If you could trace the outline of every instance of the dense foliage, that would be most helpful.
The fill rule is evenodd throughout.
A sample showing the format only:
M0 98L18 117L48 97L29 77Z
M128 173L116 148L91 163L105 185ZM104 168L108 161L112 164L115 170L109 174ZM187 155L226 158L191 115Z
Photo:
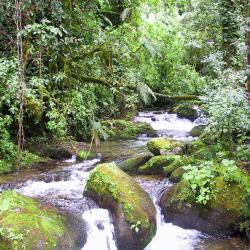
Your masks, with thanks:
M15 140L17 133L20 102L19 94L20 82L17 55L17 37L21 37L22 41L24 77L25 81L24 98L24 130L26 137L50 135L59 138L71 135L78 140L84 140L93 136L100 136L104 130L101 120L125 117L142 105L152 103L156 100L156 93L168 95L202 95L203 108L208 120L207 132L217 135L220 140L233 142L235 133L244 136L249 130L249 105L246 92L247 80L247 47L248 5L241 1L234 1L234 5L229 0L211 1L198 0L166 1L157 0L145 1L140 0L134 1L103 1L99 0L89 1L58 1L20 1L21 15L21 29L19 33L16 28L17 19L15 12L18 7L14 0L0 2L0 99L0 127L1 159L12 157L15 150Z

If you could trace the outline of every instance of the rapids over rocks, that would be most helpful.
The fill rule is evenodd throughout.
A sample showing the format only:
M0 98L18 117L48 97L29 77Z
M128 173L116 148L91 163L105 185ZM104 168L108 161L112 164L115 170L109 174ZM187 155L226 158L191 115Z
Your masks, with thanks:
M5 181L1 179L1 190L10 188L28 196L34 197L48 204L52 204L62 210L68 211L82 216L82 219L88 223L88 234L87 241L81 250L117 250L115 239L114 228L111 217L108 210L99 208L94 201L82 195L90 171L101 159L94 159L78 163L73 155L72 158L42 172L30 170L25 176L20 173L21 177L18 183L14 183L14 176L8 175ZM155 236L145 250L186 250L199 249L203 250L214 249L224 249L228 250L239 249L245 250L250 248L241 239L221 238L215 238L197 231L184 229L176 226L170 223L165 223L158 202L163 190L173 185L168 179L156 176L135 176L133 177L150 196L155 205L157 212L157 231ZM189 135L189 131L195 126L203 122L200 118L192 123L190 120L178 118L176 114L172 114L156 111L158 112L142 112L134 119L135 123L140 121L149 123L157 132L159 136L172 138L180 140L193 140L196 139ZM106 141L95 147L95 151L102 154L102 160L119 162L130 157L141 155L146 151L145 145L149 139L144 134L136 140L124 141Z

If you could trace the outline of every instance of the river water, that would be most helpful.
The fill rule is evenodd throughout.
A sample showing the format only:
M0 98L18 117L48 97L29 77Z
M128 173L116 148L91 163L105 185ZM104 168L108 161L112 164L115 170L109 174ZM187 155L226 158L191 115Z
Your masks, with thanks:
M88 224L88 237L85 245L81 250L118 250L115 242L114 227L109 213L107 210L99 208L91 199L83 196L83 192L90 170L94 168L100 161L100 159L96 159L79 163L76 162L74 155L72 158L42 172L32 171L21 173L22 179L17 185L11 182L11 176L5 178L9 181L0 186L1 189L12 188L25 195L37 198L44 202L54 205L60 209L68 211L80 215ZM145 250L208 250L212 249L219 250L246 250L250 249L250 245L238 238L215 238L195 230L189 230L178 227L170 223L165 223L162 216L158 203L162 191L172 185L166 178L162 178L158 176L134 176L135 180L140 184L145 191L149 193L157 209L157 233ZM199 121L192 122L186 119L179 119L176 115L158 111L141 113L135 119L136 122L143 121L151 124L154 129L157 130L159 136L168 137L183 140L195 140L188 133ZM107 162L112 161L119 162L132 156L142 155L147 153L146 144L149 139L145 135L141 135L138 140L109 142L110 141L103 142L98 146L92 149L102 154L102 160Z

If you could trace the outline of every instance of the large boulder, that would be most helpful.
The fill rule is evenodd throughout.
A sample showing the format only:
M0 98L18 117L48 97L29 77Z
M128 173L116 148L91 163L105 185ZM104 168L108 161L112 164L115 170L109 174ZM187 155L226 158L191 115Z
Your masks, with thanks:
M216 188L215 196L206 204L198 204L194 202L186 201L184 197L185 191L188 185L187 181L183 180L176 185L165 191L161 197L160 204L166 221L187 229L195 229L209 234L218 235L233 235L241 220L241 213L245 207L247 201L245 199L242 195L244 191L238 184L225 182L222 177L215 178Z
M194 108L190 106L179 105L179 106L174 109L174 113L176 113L179 118L185 118L190 120L193 121L197 119L199 115L197 110Z
M146 156L141 156L130 158L118 164L118 167L122 170L126 172L136 173L139 167L140 167L146 163L146 162L150 160L151 156L145 155Z
M6 191L0 195L0 222L1 228L0 249L5 250L14 249L39 250L56 249L61 250L80 249L85 244L87 235L84 221L76 216L59 212L58 210L47 205L43 205L33 199L20 194L14 191Z
M176 140L164 138L156 138L158 139L153 139L148 142L147 145L149 151L155 155L173 154L183 154L183 153L186 149L185 143Z
M108 209L111 212L114 224L116 239L119 250L142 250L151 240L155 234L156 230L156 209L148 194L129 176L117 167L113 162L109 164L102 164L97 166L91 173L87 181L85 190L85 194L97 202L100 207Z

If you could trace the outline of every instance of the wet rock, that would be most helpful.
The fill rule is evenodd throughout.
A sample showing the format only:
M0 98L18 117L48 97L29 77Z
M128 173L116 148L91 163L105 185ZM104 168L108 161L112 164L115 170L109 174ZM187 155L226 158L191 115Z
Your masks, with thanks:
M15 249L19 245L28 250L53 249L63 250L74 249L80 249L85 244L87 235L86 232L85 222L80 218L74 215L60 212L56 209L48 205L42 205L37 201L13 191L6 191L0 195L0 205L1 209L0 216L0 222L2 231L0 241L0 249ZM10 232L17 238L14 240L9 237Z
M179 105L179 106L174 109L173 112L176 113L179 118L185 118L190 120L193 121L197 119L199 115L198 116L198 111L192 107L190 106Z
M64 148L50 148L52 149L47 149L45 155L46 155L52 159L58 160L67 159L71 158L72 156L71 152L68 150Z
M138 169L137 173L142 174L163 174L164 172L164 167L172 163L173 162L175 157L173 156L163 155L165 156L155 156L153 157L142 166L138 168Z
M195 164L195 158L191 156L182 155L184 156L177 155L173 155L175 156L172 156L172 162L169 164L165 166L164 165L163 171L163 175L167 177L168 177L177 169L181 167L186 166L191 164Z
M241 194L243 191L241 187L236 183L228 183L224 181L222 177L216 177L216 196L211 199L206 205L199 204L185 200L183 193L187 186L187 182L183 180L176 185L165 191L160 201L160 205L166 221L187 229L195 229L213 235L233 235L241 220L241 213L247 202Z
M149 160L150 160L151 156L138 156L140 157L136 157L128 159L118 164L118 167L122 170L126 172L131 172L136 173L139 167L143 165Z
M156 231L156 210L153 203L146 192L129 176L113 164L101 164L96 167L89 176L85 190L85 194L95 200L100 207L108 209L111 213L113 218L116 237L118 248L120 250L140 250L144 249L154 236Z
M142 134L153 135L156 133L150 124L145 123L141 122L134 122L123 120L109 120L102 123L108 129L105 131L107 134L109 139L112 140L131 139L135 139L140 135Z
M199 137L203 132L205 128L205 125L200 125L193 127L191 131L190 130L190 135L194 137Z
M156 138L158 139L153 139L147 143L148 150L155 155L170 154L183 154L186 148L185 144L183 142L171 139L163 138Z
M176 183L180 181L181 181L183 174L187 172L183 167L178 167L178 168L174 170L171 174L169 178L170 181Z

